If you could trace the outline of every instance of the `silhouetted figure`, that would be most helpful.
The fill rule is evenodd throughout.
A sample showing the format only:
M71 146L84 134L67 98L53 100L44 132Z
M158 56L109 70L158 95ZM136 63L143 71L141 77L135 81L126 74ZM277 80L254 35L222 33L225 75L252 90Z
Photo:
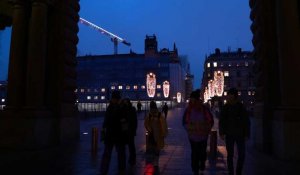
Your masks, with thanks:
M145 127L148 133L147 149L147 153L154 155L153 165L158 167L158 162L160 151L164 146L165 145L164 140L168 132L167 128L167 124L165 119L161 114L158 109L155 101L151 101L150 104L150 110L145 119L144 124Z
M136 163L136 154L135 139L137 127L137 117L136 108L132 106L130 99L126 98L123 100L125 105L127 118L129 122L129 135L128 140L129 156L128 163L132 166L134 166Z
M115 145L118 156L118 169L120 174L125 174L126 164L126 159L125 146L128 141L128 125L124 109L121 105L121 96L119 91L113 91L110 103L105 113L105 116L103 124L103 129L102 133L105 135L104 140L104 150L102 158L100 167L100 171L101 175L107 175L109 168L111 157L112 151Z
M142 105L140 101L138 101L137 106L138 112L141 112Z
M165 103L162 109L163 114L164 113L166 119L167 117L169 108L168 110L168 106L167 103Z
M185 110L182 122L184 127L187 132L191 147L191 165L194 175L199 175L199 169L204 172L205 168L205 163L207 159L207 142L209 134L214 123L214 120L209 108L203 105L202 101L200 101L200 91L193 91L190 96L190 100L188 105Z
M222 108L220 113L219 128L219 134L221 139L225 139L226 146L227 152L227 163L228 167L229 175L234 175L233 155L234 157L234 146L236 143L237 147L238 157L236 169L236 175L241 175L245 158L245 140L249 138L250 134L250 121L246 109L242 103L238 99L238 92L236 88L231 88L228 92L227 98L227 102Z

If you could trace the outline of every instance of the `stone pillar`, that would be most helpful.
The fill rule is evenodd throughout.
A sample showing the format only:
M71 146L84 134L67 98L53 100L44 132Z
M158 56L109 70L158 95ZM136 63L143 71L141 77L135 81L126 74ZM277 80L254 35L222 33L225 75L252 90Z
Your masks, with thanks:
M26 102L26 106L31 107L39 107L44 106L45 78L46 40L47 38L47 5L45 0L34 0L32 3L32 9L30 22L29 29L28 52L27 76Z
M273 124L274 131L273 132L273 136L275 144L274 143L275 154L282 159L291 160L300 160L300 140L299 141L300 134L299 130L300 124L300 98L299 87L295 84L300 81L299 72L300 58L299 60L300 40L300 25L298 9L299 0L292 0L288 1L282 0L276 0L277 14L277 28L278 44L279 66L279 71L281 95L281 103L275 110L275 114Z
M26 53L27 46L26 41L27 43L27 32L28 22L27 18L28 11L26 7L26 2L23 0L16 0L13 6L13 19L11 39L10 54L9 66L8 77L7 103L7 108L18 108L22 106L25 102L25 91L26 83L25 79L26 71L26 59L27 51Z

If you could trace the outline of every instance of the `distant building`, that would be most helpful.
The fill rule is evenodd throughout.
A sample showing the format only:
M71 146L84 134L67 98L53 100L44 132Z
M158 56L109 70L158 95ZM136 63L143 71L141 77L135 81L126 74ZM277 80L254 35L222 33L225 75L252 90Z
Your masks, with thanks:
M6 102L7 86L7 81L0 81L0 110L3 110L4 106L5 108Z
M120 90L123 98L130 98L135 106L138 101L141 101L144 107L148 106L150 100L156 100L159 107L166 101L170 106L186 100L186 85L187 75L191 76L188 67L183 65L188 65L187 60L179 57L175 43L172 52L168 49L164 48L159 51L158 52L156 36L146 36L145 43L145 54L137 54L131 51L129 54L105 55L83 56L77 57L78 64L77 67L77 83L78 87L76 91L77 97L77 104L80 111L100 111L105 110L110 98L111 92L114 90Z
M239 97L242 102L246 105L249 110L253 109L254 103L254 98L255 92L254 79L253 68L255 61L253 57L252 52L244 51L240 48L234 52L228 50L228 52L222 52L217 47L214 54L209 55L206 59L204 65L204 70L202 80L202 92L203 100L211 105L223 104L227 102L226 101L227 91L232 87L238 88L239 93Z

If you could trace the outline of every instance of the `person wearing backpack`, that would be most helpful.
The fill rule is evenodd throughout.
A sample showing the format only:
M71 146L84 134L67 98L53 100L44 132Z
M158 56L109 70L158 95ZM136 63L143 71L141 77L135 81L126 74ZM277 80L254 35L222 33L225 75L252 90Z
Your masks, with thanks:
M150 104L150 110L146 117L145 116L144 125L146 130L148 134L147 140L147 149L149 149L145 151L151 154L154 154L154 160L153 162L154 166L158 166L158 162L160 151L165 145L165 144L164 140L168 133L167 124L165 119L159 111L158 109L155 101L151 101Z
M239 101L238 96L238 92L236 88L231 88L228 92L227 98L227 102L222 108L220 113L219 126L219 134L221 139L225 140L226 147L227 153L227 163L229 175L233 175L234 173L233 157L234 153L234 145L236 144L237 147L238 157L236 169L236 175L241 175L245 158L245 140L249 139L250 133L250 122L247 110L246 109L243 104Z
M204 171L205 169L205 163L207 159L207 143L209 134L214 123L213 117L210 111L207 107L203 105L202 101L200 99L200 90L196 90L191 93L188 106L185 110L183 117L182 123L184 127L187 132L191 147L191 165L194 175L199 175L199 170Z

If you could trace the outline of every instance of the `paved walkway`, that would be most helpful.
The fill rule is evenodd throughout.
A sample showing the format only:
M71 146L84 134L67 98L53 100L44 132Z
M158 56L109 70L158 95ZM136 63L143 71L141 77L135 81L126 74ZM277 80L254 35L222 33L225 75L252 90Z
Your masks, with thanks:
M99 166L104 147L103 143L99 143L96 152L92 152L92 133L92 128L96 127L100 129L103 121L103 116L81 120L81 134L80 141L72 145L68 145L66 148L52 149L27 153L19 152L6 152L0 151L1 155L0 162L1 174L6 175L24 174L33 175L95 175L99 173ZM159 160L159 168L155 169L149 158L145 154L145 130L143 125L145 113L143 112L138 115L138 129L136 138L137 158L137 165L133 168L127 168L127 174L140 175L192 175L190 164L190 158L191 154L190 147L186 134L181 124L183 110L181 107L170 110L167 120L169 129L169 134L166 139L166 146L162 151ZM288 175L296 174L295 166L281 162L277 162L268 157L258 153L252 150L248 150L246 157L244 175L265 175L269 174L276 175ZM203 174L208 175L227 175L226 160L226 152L223 140L218 140L218 155L216 161L208 160L206 163L206 169ZM117 164L115 151L113 151L109 175L117 175ZM215 125L215 130L217 127L217 119ZM4 173L1 172L8 171Z

